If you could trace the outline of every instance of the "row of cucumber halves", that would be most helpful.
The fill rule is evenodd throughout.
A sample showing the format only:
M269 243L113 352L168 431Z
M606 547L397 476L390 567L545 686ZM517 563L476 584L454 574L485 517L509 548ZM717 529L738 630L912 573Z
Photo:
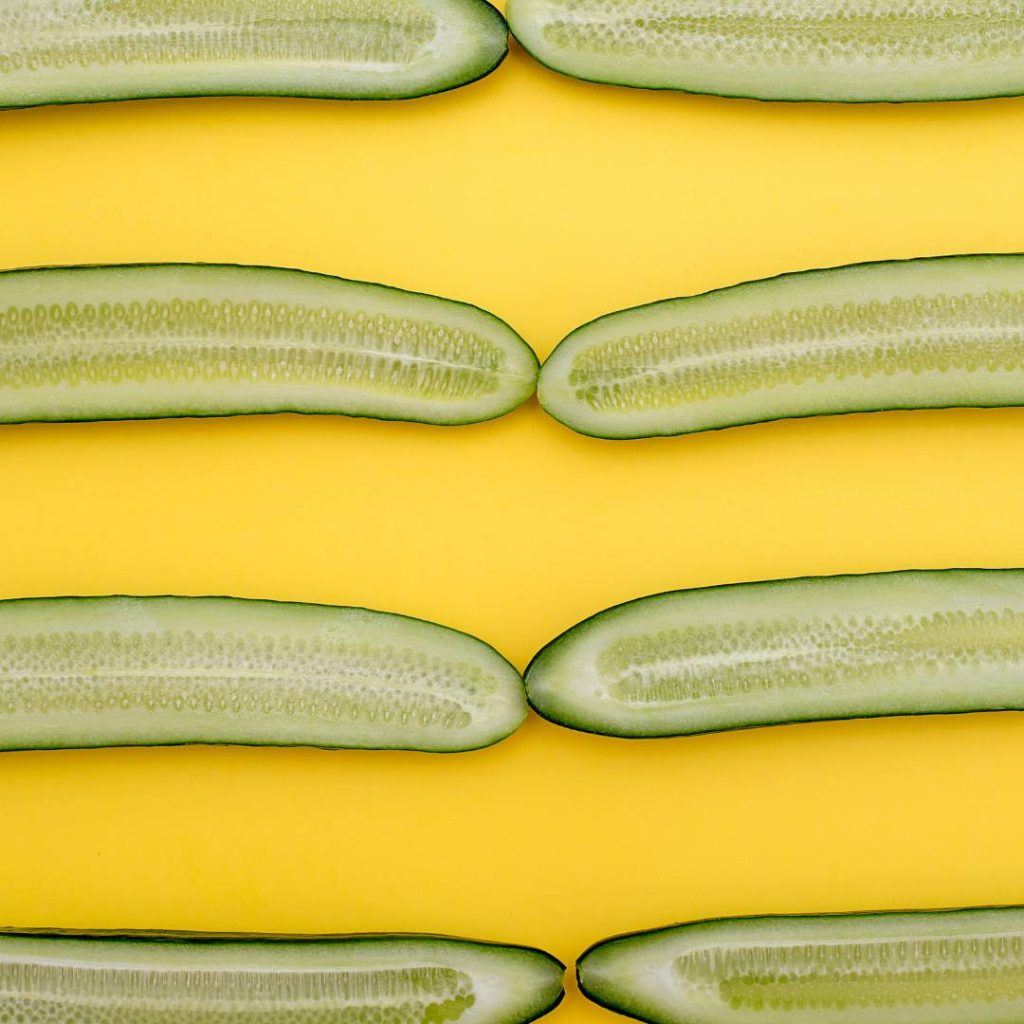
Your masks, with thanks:
M111 0L0 0L0 107L183 95L278 95L362 99L395 99L445 91L482 78L499 65L508 50L508 24L485 0L217 0L197 4L178 0L151 0L142 6ZM964 99L1024 93L1024 21L1014 0L954 0L915 4L891 0L507 0L509 24L524 48L549 68L583 79L633 86L784 100L887 101Z
M201 264L87 266L13 270L0 273L0 422L65 421L284 412L340 414L447 424L481 422L511 411L535 393L548 414L581 433L611 439L687 433L782 418L889 409L1024 405L1024 254L920 258L800 272L610 313L573 330L540 368L534 352L506 322L472 305L405 290L290 269Z
M26 1024L165 1024L185 1020L207 1024L526 1024L553 1009L562 998L564 965L542 950L430 935L271 936L170 933L57 933L38 931L0 933L0 1019ZM1024 1017L1024 907L937 911L718 919L617 937L592 946L576 964L581 991L594 1001L633 1018L659 1024L1015 1024Z
M488 644L451 628L405 616L357 608L219 597L125 596L0 600L0 750L199 743L463 751L489 746L516 731L531 704L544 718L574 729L620 737L664 737L814 720L1024 709L1024 568L908 571L852 576L813 577L674 591L619 604L578 624L542 648L522 675Z

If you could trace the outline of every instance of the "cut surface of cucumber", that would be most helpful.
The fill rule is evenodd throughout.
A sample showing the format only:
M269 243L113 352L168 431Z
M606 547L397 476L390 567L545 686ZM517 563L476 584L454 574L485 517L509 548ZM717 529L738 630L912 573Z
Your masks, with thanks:
M913 5L899 0L508 0L507 13L512 33L536 59L555 70L582 79L612 84L774 100L903 101L965 99L1024 93L1024 23L1017 0L927 0Z
M971 255L873 263L789 274L683 298L670 299L605 315L573 331L560 343L542 368L537 397L549 414L579 432L606 438L633 438L686 433L784 418L892 409L1024 405L1024 255Z
M282 95L358 99L411 97L450 89L482 77L499 65L507 50L507 30L501 14L483 0L75 0L0 0L0 107L168 96L211 95Z
M0 934L0 1020L28 1024L170 1024L184 1020L201 1024L517 1024L524 1024L549 1011L561 999L563 965L541 950L432 936L362 936L297 939L284 936L247 939L206 936L154 938L132 933L120 937Z
M506 323L477 307L433 296L297 270L205 264L155 264L0 271L0 422L79 420L230 415L279 412L329 413L445 424L478 422L500 416L522 403L534 390L538 364L534 353Z
M684 590L646 597L606 610L576 625L546 646L526 669L528 701L544 717L571 728L621 737L673 736L801 721L1014 709L1024 710L1024 570L924 570L850 576L814 577Z
M745 918L710 920L610 939L589 949L576 965L582 989L589 998L623 1014L656 1024L1016 1024L1024 1018L1024 907L940 911Z
M464 633L425 621L365 609L228 598L158 597L99 597L0 601L0 749L22 749L199 743L417 749L428 751L470 750L497 742L521 725L526 707L520 674L490 646Z

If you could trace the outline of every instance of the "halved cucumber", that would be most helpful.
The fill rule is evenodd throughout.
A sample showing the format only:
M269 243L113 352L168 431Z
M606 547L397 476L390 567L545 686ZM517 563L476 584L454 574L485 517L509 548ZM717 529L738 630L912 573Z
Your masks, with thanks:
M742 918L704 921L610 939L589 949L577 964L580 987L589 998L620 1013L657 1024L1017 1024L1024 1019L1024 907L917 912Z
M848 412L931 407L1024 405L1024 255L973 255L863 264L790 274L683 298L666 300L605 315L573 331L559 345L541 369L538 398L550 415L581 433L608 438L633 438L684 433L784 418Z
M892 101L964 99L1024 93L1024 26L1016 0L935 0L909 4L901 0L508 0L507 14L513 34L534 57L554 70L583 79L621 85L776 100Z
M188 95L283 95L358 99L411 97L455 88L488 74L507 53L507 30L502 16L485 0L144 0L0 0L0 107Z
M428 751L470 750L492 744L512 733L525 717L526 705L519 673L490 646L463 633L425 621L365 609L226 598L160 597L99 597L0 601L0 749L22 749L199 743L417 749Z
M1024 570L941 570L793 579L677 591L634 600L588 618L547 645L534 659L526 673L528 700L541 715L567 727L621 737L653 737L691 734L800 721L1012 709L1024 710Z
M0 422L234 415L275 412L330 413L446 424L478 422L500 416L522 403L534 390L538 364L534 353L504 321L474 306L433 296L297 270L226 265L158 264L16 270L0 273Z
M39 933L0 935L0 1020L28 1024L169 1024L185 1021L208 1024L525 1024L549 1011L562 997L563 964L539 950L427 935L317 937L304 939L281 936L241 938L195 935L65 936Z

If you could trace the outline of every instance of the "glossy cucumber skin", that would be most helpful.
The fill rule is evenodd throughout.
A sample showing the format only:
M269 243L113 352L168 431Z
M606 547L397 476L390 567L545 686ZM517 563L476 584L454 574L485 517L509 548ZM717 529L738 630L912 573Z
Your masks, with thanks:
M167 263L25 268L0 272L0 423L53 422L275 414L330 414L454 426L481 422L507 414L533 394L539 365L535 353L505 321L471 304L389 286L289 268L229 264ZM346 372L362 354L383 371L389 359L398 367L404 357L396 326L403 321L434 337L418 343L435 346L439 361L457 332L498 365L497 369L478 368L470 354L457 365L456 376L478 374L477 395L453 399L407 388L330 378L308 365L281 368L268 361L269 370L250 375L244 359L270 359L282 346L302 360L337 358L336 372ZM237 308L261 307L264 312L250 322L218 323L208 311L185 339L163 336L164 323L148 327L146 308L158 298L167 309L172 302L205 303L219 317L222 304ZM366 314L368 323L382 316L388 325L380 329L369 354L354 347L350 327L325 327L314 319L322 309L337 317ZM60 364L52 371L41 358L32 378L18 364L19 347L32 340L32 332L41 333L44 354ZM80 369L72 380L67 365L91 357L87 346L74 330L94 330L92 358L106 358L105 376L91 379ZM304 319L272 335L265 317L265 310L281 310ZM217 372L214 354L231 355L241 349L241 373ZM94 322L86 325L47 320L48 311L71 311L81 320L91 308ZM122 308L120 325L96 323L97 311ZM205 344L214 379L206 378L199 360ZM135 322L124 326L124 308L139 307ZM173 364L183 351L195 354L186 368ZM141 358L142 380L133 376L132 356ZM66 343L58 334L71 328L72 340ZM224 337L215 333L225 328L235 332ZM29 316L25 326L11 318Z
M953 974L974 955L967 970L1011 970L1013 977L1024 977L1024 906L999 906L948 909L715 918L625 934L598 941L586 950L577 961L577 979L584 996L609 1010L652 1024L780 1024L784 1021L803 1024L875 1024L952 1024L1011 1024L1024 1014L1024 985L1017 983L1010 1005L996 1006L987 999L966 999L967 1005L944 1007L940 1000L919 991L917 1005L885 1004L882 993L859 993L862 1003L838 1008L822 1001L820 992L815 993L817 1001L800 1007L799 981L813 972L817 979L842 983L843 968L856 976L859 963L844 959L843 943L861 948L864 961L887 954L896 974L910 956L910 976L944 969ZM715 984L761 984L769 994L772 982L793 987L777 1000L784 1006L763 1005L757 1009L729 1003ZM763 952L746 974L733 962L729 971L723 967L723 956L744 948ZM692 967L679 978L680 960L702 955L714 958L717 950L720 957L703 978ZM802 967L781 968L771 962L771 950L788 949L803 957ZM957 950L942 952L940 943L965 944L963 961L956 965ZM835 959L809 967L820 947L832 951ZM892 950L899 943L904 962L900 965ZM684 989L697 973L698 991Z
M1024 405L1024 319L1018 306L1024 291L1024 256L1018 253L957 255L874 262L787 273L687 296L661 300L605 314L576 328L559 343L541 368L537 400L549 415L580 434L605 439L626 440L679 435L787 419L877 411ZM703 333L695 349L643 371L618 366L619 355L609 366L593 369L594 354L635 339L679 331ZM960 303L966 297L1007 320L1010 338L997 355L980 327L966 343L957 333L956 312L941 311L942 304ZM630 386L664 398L663 408L608 409L608 400L623 374L634 377ZM900 319L899 303L938 306L910 328L892 325L888 335L864 320L875 316L879 295L893 319ZM808 315L808 322L784 330L832 330L836 336L826 341L775 340L769 334L791 310ZM896 368L859 362L857 343L866 341L880 349L884 339ZM736 379L720 365L745 357L739 340L731 350L730 325L741 324L736 336L757 349ZM858 308L850 325L822 320L824 308L845 310L853 300ZM586 374L605 408L594 408L571 377ZM712 389L716 397L669 399L673 389ZM941 369L948 356L942 345L966 366ZM796 363L798 380L786 379L786 358ZM664 386L655 379L654 369L661 371ZM913 368L914 361L924 361L925 369ZM914 332L934 332L919 338Z
M462 25L442 20L441 28L451 50L461 50L452 66L405 82L385 60L376 80L366 80L366 69L356 60L346 70L342 53L333 59L281 61L275 73L260 65L268 62L256 46L250 55L226 61L220 68L215 60L190 62L184 54L176 71L160 71L160 61L150 65L141 61L119 65L116 71L97 70L91 75L78 74L77 86L56 78L50 85L28 82L12 84L4 79L4 52L0 49L0 109L144 99L241 96L352 100L412 99L449 91L476 82L493 72L508 55L508 31L503 15L487 0L425 0L424 8L458 13ZM217 24L174 27L175 0L158 0L156 24L162 15L168 22L164 29L183 38L189 33L218 28ZM4 13L16 17L30 10L33 0L0 0L0 29ZM42 34L19 42L38 45L68 45L66 40L47 39ZM306 45L314 45L327 34L315 28L312 17ZM258 5L239 9L255 15L248 29L260 26ZM102 43L104 27L85 33L87 43L94 34ZM115 41L132 35L106 27ZM289 13L294 14L311 0L300 0ZM77 0L64 0L73 11ZM340 9L344 3L331 0ZM294 20L287 27L295 31ZM333 66L342 70L325 71Z
M947 569L788 579L697 588L642 597L604 610L566 630L539 651L525 671L527 699L540 716L567 728L621 738L663 738L794 723L876 717L1024 710L1024 569Z
M994 99L1024 94L1024 74L1018 58L993 59L990 72L979 72L978 63L968 55L945 65L926 66L919 60L906 60L905 72L894 67L830 69L826 62L808 64L804 81L799 66L789 67L788 78L777 75L785 60L769 62L769 72L760 79L748 59L723 60L716 66L713 58L702 65L681 58L676 61L628 57L612 49L606 58L579 52L544 37L546 28L570 23L575 16L586 26L589 14L608 14L608 25L614 22L616 3L568 5L556 0L507 0L506 14L514 38L536 61L552 71L590 83L656 91L667 91L771 102L905 103ZM638 25L671 23L672 15L687 5L619 2L619 28L631 29L633 21ZM716 0L689 4L689 14L709 18L721 7L724 22L728 7L743 6ZM798 0L774 4L791 12L810 5ZM651 32L646 45L656 48L661 40L658 32ZM1022 28L1009 48L1019 50L1024 39ZM581 8L569 11L560 21L558 7ZM773 19L765 4L764 22L770 26ZM754 48L755 56L767 56L767 49ZM788 41L799 44L799 32L793 32ZM977 30L984 33L987 25L979 18ZM914 72L921 74L918 83L914 84ZM601 23L600 15L591 21ZM664 34L671 37L671 26Z
M562 998L563 963L535 948L424 934L291 935L166 932L69 932L4 930L0 935L0 1010L11 999L13 1009L22 1004L24 1024L53 1019L47 1012L64 1012L68 1019L152 1022L180 1019L220 1020L228 1004L233 1021L284 1022L331 1020L375 1009L412 1023L430 1020L429 1011L450 1009L462 1024L525 1024L550 1011ZM396 971L413 974L426 968L421 990L403 993L392 986L403 983ZM376 992L357 982L375 970L389 972L394 980ZM446 1007L444 988L457 976L470 998ZM346 995L345 975L353 979ZM160 984L149 988L147 977ZM439 968L453 977L441 978Z
M406 616L358 608L235 598L109 596L0 600L0 750L58 749L115 746L170 746L199 743L263 746L414 750L451 754L490 746L514 732L525 718L526 704L518 671L489 645L458 630Z

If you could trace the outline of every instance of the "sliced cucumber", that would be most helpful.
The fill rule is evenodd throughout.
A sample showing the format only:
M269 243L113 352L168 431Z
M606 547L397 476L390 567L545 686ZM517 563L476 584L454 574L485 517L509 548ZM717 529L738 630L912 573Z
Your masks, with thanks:
M234 415L275 412L332 413L443 424L479 422L509 412L533 393L537 372L536 355L506 323L477 307L424 294L294 270L223 265L165 264L19 270L0 273L0 422Z
M508 0L507 14L513 34L534 57L554 70L582 79L613 84L775 100L893 101L965 99L1024 93L1024 26L1016 0L935 0L912 4L897 0Z
M0 107L189 95L281 95L359 99L411 97L455 88L488 74L507 53L507 30L502 16L484 0L138 0L0 0Z
M321 938L185 936L62 936L36 933L0 935L0 1020L28 1024L169 1024L185 1021L207 1024L522 1024L545 1014L561 1000L563 964L539 950L426 935L325 937Z
M0 601L0 749L20 749L200 743L418 749L429 751L469 750L492 744L512 733L526 716L522 681L514 668L491 647L465 634L422 620L362 609L227 598L157 597L100 597Z
M529 703L544 717L571 728L623 737L673 736L800 721L1012 709L1024 710L1024 570L943 570L795 579L677 591L643 598L610 609L580 623L546 646L526 670Z
M685 433L784 418L848 412L931 407L1024 405L1024 255L974 255L864 264L784 275L685 298L670 299L606 315L575 330L564 339L542 368L538 397L550 415L581 433L610 438L631 438Z
M593 946L577 963L581 988L589 998L623 1014L657 1024L940 1024L1017 1024L1024 1019L1024 907L921 912L743 918L705 921L611 939Z

